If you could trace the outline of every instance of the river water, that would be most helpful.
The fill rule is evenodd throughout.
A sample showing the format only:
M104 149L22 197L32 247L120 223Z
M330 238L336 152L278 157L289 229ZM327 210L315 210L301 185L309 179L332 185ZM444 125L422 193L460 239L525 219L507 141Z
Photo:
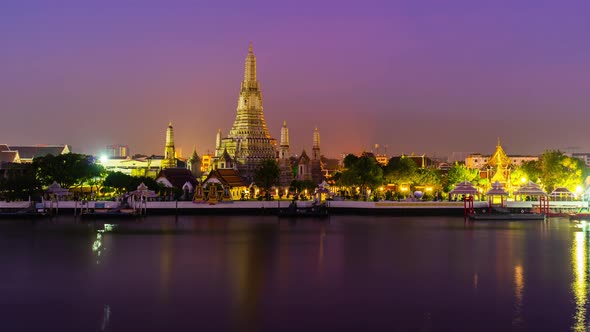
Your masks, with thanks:
M564 219L518 222L469 222L453 217L429 217L425 218L334 216L329 221L299 220L292 222L274 217L180 216L149 216L139 223L126 221L113 226L100 223L78 223L71 217L39 221L0 221L0 331L385 331L587 331L589 311L590 230Z

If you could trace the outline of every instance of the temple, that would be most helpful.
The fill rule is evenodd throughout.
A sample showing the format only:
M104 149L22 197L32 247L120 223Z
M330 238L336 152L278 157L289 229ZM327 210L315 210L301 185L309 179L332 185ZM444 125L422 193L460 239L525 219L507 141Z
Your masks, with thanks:
M510 172L512 164L510 159L505 152L502 147L498 138L498 143L495 151L489 159L485 167L485 171L487 172L487 178L490 179L490 183L498 182L505 185L510 183Z
M227 168L227 157L233 158L232 167L237 169L242 177L248 181L252 181L253 173L264 159L277 159L276 139L271 138L264 119L262 101L262 96L256 70L256 59L250 42L248 53L245 60L244 78L241 84L241 88L238 100L236 119L227 137L221 138L221 130L217 135L215 156L213 163L213 168Z
M311 181L316 184L320 184L325 178L323 174L323 168L321 160L320 145L320 137L319 132L316 127L313 134L312 157L310 158L304 148L296 163L296 172L295 179L301 181Z

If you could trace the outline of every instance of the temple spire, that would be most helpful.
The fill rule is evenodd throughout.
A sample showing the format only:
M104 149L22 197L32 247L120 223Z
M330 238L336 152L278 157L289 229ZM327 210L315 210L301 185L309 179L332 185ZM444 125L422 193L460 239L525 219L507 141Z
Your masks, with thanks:
M255 82L257 81L256 68L256 60L255 56L253 52L252 43L250 42L247 56L245 62L244 83L251 82Z
M319 149L320 147L320 137L319 132L317 126L314 131L313 140L313 147Z
M222 138L222 134L221 129L218 129L218 131L216 135L216 145L215 145L217 150L220 149L221 145Z
M281 129L280 144L280 159L284 159L288 158L289 152L289 129L288 129L286 121L284 121Z
M286 121L285 120L281 129L280 144L280 146L289 146L289 129L288 129Z
M174 135L173 131L172 122L169 122L166 133L166 141L165 146L164 159L162 163L162 167L165 168L176 167L176 158L174 140Z
M313 160L320 160L321 156L320 155L320 137L319 132L317 126L314 130L313 137L312 157Z

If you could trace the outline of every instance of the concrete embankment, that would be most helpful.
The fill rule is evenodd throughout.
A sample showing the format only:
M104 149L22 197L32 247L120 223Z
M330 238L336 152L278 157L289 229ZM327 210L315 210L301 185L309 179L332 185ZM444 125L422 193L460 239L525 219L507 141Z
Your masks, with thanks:
M463 202L424 202L420 201L410 202L399 202L389 201L371 202L349 201L328 201L327 205L330 213L336 215L380 215L403 216L444 216L448 215L463 216L464 212ZM176 215L276 215L279 209L286 209L289 205L290 201L246 201L220 202L216 204L198 203L183 201L172 201L164 202L154 201L147 203L147 214ZM45 202L46 209L57 208L60 215L74 214L74 209L80 212L81 202L62 201L57 204ZM93 209L97 207L108 209L117 208L117 202L96 202L92 201L85 204L84 208ZM309 201L297 201L298 207L310 207L313 203ZM475 202L474 207L478 209L487 207L487 202Z

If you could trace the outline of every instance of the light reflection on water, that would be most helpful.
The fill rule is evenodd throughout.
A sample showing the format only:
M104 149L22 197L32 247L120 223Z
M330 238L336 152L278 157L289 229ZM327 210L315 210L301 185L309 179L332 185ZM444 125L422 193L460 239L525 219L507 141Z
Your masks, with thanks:
M572 266L574 279L572 285L572 291L574 296L575 304L574 323L572 329L577 332L587 331L587 313L588 289L588 239L589 233L586 231L575 232L574 241L572 247Z
M9 229L0 225L0 258L6 272L0 290L9 306L0 308L11 317L34 314L39 321L8 320L8 324L24 324L23 330L39 330L55 321L72 320L71 331L94 330L115 331L138 330L294 331L315 330L411 330L488 331L565 330L584 331L588 323L588 232L581 232L564 220L545 222L487 222L464 224L462 218L332 217L329 222L300 221L290 224L271 218L247 217L154 217L140 223L112 226L88 224L67 225L68 221ZM73 307L79 314L70 316Z
M518 327L522 326L523 322L522 310L523 308L524 281L523 269L522 265L518 265L514 267L514 273L515 295L515 316L513 320L513 326Z

